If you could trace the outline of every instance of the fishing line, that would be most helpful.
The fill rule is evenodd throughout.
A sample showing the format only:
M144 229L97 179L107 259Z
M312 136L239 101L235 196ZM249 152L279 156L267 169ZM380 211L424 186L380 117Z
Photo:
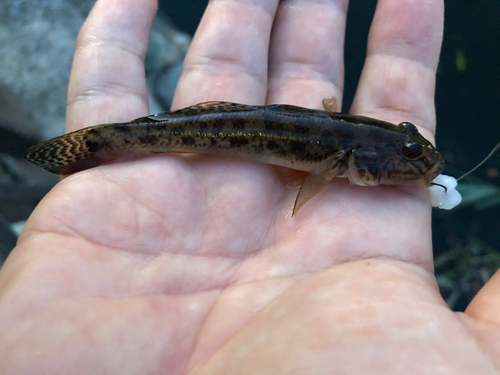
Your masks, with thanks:
M485 163L500 147L500 141L492 150L482 161L469 171L467 172L457 179L457 181L458 181L465 177L474 171Z
M457 182L476 170L478 168L484 164L500 147L500 142L499 142L482 161L470 170L457 179L456 180ZM445 185L433 182L432 183L431 181L430 186L437 186L442 187L445 191L446 194L448 190L448 189Z

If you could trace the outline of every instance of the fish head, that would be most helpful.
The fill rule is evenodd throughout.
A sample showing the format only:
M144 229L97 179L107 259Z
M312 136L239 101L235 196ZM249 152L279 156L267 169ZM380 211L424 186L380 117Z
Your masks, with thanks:
M360 185L393 185L422 180L427 187L444 169L444 158L429 141L422 136L412 123L402 123L397 126L403 128L401 132L393 137L390 142L373 142L372 147L366 148L353 149L350 154L348 177L351 182Z

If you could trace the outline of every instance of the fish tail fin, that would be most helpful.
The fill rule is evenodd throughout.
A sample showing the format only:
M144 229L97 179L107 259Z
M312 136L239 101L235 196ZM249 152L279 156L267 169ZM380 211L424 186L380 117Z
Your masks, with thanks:
M41 143L29 148L25 154L25 158L29 161L51 173L61 175L65 175L74 173L97 166L107 161L103 159L90 149L91 144L87 140L87 129L83 129L54 138Z

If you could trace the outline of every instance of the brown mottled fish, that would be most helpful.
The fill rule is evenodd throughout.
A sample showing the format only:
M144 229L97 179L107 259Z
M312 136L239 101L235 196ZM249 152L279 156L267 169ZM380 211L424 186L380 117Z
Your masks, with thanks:
M30 148L26 153L26 159L52 173L59 174L70 174L94 167L130 153L192 152L235 156L284 167L310 172L302 185L295 202L293 215L334 177L348 177L351 182L360 185L391 185L420 180L429 186L434 178L441 173L444 167L444 161L440 153L421 135L413 124L405 121L397 125L371 118L334 112L337 103L333 100L323 100L325 110L315 110L289 105L254 106L225 102L206 102L182 109L139 118L127 123L111 123L86 128L48 140Z

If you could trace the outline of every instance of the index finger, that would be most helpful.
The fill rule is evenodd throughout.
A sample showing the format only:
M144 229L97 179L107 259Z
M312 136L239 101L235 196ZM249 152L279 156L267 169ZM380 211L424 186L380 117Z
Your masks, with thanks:
M434 99L435 77L441 45L443 30L444 9L443 0L379 0L369 35L367 55L351 111L354 113L382 119L395 123L410 121L421 127L422 133L427 139L432 139L435 129L435 116Z

